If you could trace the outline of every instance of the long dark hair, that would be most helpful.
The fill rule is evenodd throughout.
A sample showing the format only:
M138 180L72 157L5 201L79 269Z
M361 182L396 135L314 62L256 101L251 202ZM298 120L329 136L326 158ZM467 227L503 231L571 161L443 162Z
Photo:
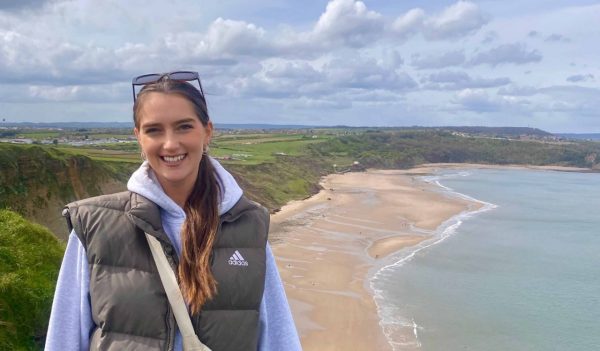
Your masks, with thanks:
M204 155L201 160L197 178L191 193L186 201L184 208L186 219L182 229L182 250L178 270L179 281L183 296L190 306L192 314L198 313L204 304L215 296L217 291L217 283L210 269L210 258L215 240L219 222L218 204L223 190L211 161ZM147 95L152 92L180 95L191 102L198 118L205 127L209 124L209 118L206 100L201 92L189 83L170 79L165 75L155 83L144 86L138 95L133 107L133 115L135 126L139 129L140 117L139 113Z

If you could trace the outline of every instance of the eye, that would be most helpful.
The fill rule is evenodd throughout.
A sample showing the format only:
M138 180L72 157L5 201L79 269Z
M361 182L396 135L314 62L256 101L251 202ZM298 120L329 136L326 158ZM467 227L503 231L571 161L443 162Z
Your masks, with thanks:
M179 129L184 130L192 129L195 127L191 124L188 123L184 124L183 124L179 126Z
M154 127L151 127L147 128L143 131L147 134L153 134L159 132L159 128Z

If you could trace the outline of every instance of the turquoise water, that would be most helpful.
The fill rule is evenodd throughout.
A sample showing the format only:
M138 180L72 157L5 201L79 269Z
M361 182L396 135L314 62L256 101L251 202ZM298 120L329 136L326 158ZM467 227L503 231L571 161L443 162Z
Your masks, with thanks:
M469 170L465 171L449 171L427 180L449 188L454 191L488 203L483 212L459 216L447 222L438 234L438 238L414 252L401 252L374 275L370 285L376 292L383 327L395 343L395 349L448 350L600 350L600 174L513 170ZM412 331L416 337L402 340L394 332L394 327Z

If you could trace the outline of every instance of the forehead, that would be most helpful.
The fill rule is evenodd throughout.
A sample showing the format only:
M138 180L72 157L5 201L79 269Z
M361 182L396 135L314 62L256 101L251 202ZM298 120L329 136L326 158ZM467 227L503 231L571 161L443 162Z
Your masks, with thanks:
M184 97L177 94L171 94L152 92L145 96L141 102L141 104L138 115L139 121L140 124L155 123L176 123L180 120L194 118L194 120L199 120L193 105L189 100Z

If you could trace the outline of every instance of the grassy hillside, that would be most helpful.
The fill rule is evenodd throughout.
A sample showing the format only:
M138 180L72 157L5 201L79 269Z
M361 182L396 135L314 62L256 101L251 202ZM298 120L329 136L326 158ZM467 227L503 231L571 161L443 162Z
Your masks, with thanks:
M45 335L56 281L64 249L64 245L47 229L39 225L31 223L12 211L0 210L0 350L41 350Z
M403 131L372 131L356 135L344 136L311 146L313 153L322 157L343 156L357 160L366 167L381 168L407 168L424 163L448 163L519 164L570 166L588 168L598 168L600 161L600 143L588 142L549 142L513 140L485 137L471 137L459 136L447 131L435 131L431 130Z
M331 172L327 158L313 158L305 156L279 156L273 162L251 165L244 165L234 164L226 165L227 169L232 173L248 197L262 204L270 210L275 211L291 200L304 198L319 191L319 178Z
M46 146L32 145L17 145L0 143L0 208L10 209L26 217L51 228L53 232L66 236L66 226L60 216L60 209L64 204L77 199L100 194L111 188L122 186L135 166L135 164L126 162L102 162L94 160L87 156Z

